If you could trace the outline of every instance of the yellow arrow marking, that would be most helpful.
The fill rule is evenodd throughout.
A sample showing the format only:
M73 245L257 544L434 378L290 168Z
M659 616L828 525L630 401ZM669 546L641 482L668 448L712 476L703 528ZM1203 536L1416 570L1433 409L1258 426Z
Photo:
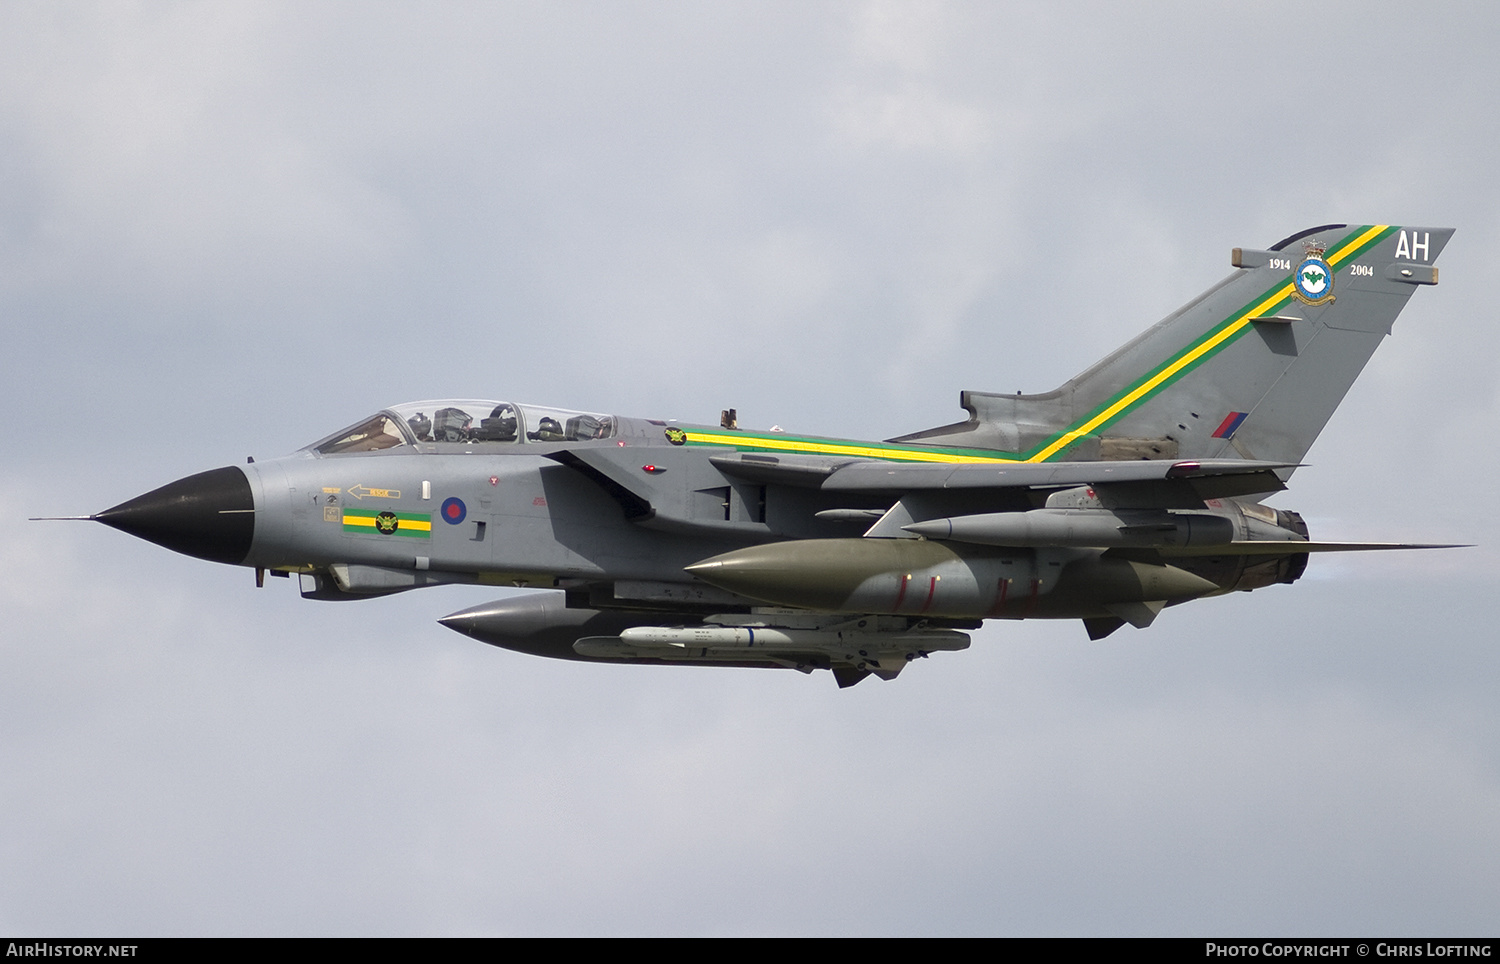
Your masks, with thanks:
M348 495L357 499L361 499L366 496L378 498L395 499L401 499L401 490L369 487L357 484L348 488Z

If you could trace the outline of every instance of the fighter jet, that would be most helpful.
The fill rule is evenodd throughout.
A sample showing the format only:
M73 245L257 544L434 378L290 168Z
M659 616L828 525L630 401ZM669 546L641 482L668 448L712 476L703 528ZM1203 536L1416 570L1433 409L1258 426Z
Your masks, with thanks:
M962 421L878 442L740 429L732 409L713 426L483 399L421 401L386 408L285 457L196 474L87 517L190 556L296 578L309 600L359 600L436 585L477 584L537 590L443 616L441 624L495 646L550 657L609 662L829 669L841 687L873 675L890 680L916 658L968 647L970 631L989 619L1078 619L1094 640L1127 625L1144 629L1169 605L1298 580L1313 552L1400 546L1313 542L1299 514L1261 504L1285 484L1416 288L1437 283L1436 261L1453 229L1323 224L1261 250L1235 248L1231 275L1056 390L1036 395L962 392Z

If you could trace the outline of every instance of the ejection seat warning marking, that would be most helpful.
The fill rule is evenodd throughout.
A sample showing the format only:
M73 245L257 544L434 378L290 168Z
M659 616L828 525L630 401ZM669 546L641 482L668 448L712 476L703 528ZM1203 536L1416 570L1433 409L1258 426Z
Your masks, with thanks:
M355 509L344 509L342 514L343 530L348 533L391 535L418 538L431 538L431 514Z
M359 500L365 497L396 499L401 499L401 490L368 487L361 484L357 484L348 488L348 495Z

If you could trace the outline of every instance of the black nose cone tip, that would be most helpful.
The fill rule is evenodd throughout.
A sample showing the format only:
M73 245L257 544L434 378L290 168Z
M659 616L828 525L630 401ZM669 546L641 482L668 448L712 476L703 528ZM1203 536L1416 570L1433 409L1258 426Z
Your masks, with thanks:
M103 511L92 517L97 521L180 553L216 562L239 564L248 556L254 532L255 509L252 491L246 473L238 467L230 466L186 477Z

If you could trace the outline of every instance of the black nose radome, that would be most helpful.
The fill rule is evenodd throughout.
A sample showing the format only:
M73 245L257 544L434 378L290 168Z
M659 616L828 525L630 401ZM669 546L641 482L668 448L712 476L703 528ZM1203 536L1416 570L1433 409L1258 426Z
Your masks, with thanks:
M96 514L93 518L97 521L180 553L212 561L234 564L242 563L249 552L254 532L255 507L248 477L239 467L230 466L186 477Z

